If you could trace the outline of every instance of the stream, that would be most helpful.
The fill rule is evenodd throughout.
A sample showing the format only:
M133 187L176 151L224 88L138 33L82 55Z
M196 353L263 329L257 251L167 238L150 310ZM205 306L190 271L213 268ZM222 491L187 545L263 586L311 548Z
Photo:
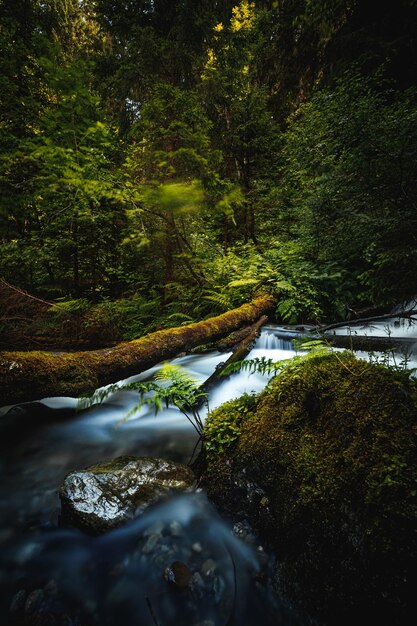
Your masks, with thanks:
M138 518L119 529L94 538L77 531L59 528L60 505L57 490L68 472L123 455L153 456L184 463L189 461L197 441L193 427L176 408L168 408L155 415L153 409L144 406L127 421L122 419L137 404L137 393L120 390L102 403L74 416L77 400L72 398L49 398L33 405L35 409L22 417L16 409L15 429L1 432L0 493L0 623L62 626L221 626L261 624L275 626L301 623L284 599L273 592L271 571L278 566L245 521L222 519L203 493L181 495L150 509ZM241 372L223 381L209 395L210 410L243 393L260 392L269 377ZM248 357L280 360L294 357L290 333L276 327L265 327ZM185 356L172 360L202 383L230 353L210 352ZM186 563L193 577L188 593L171 589L166 580L166 567L173 562ZM161 366L157 366L128 381L150 379Z
M203 493L181 495L150 509L139 518L119 529L97 538L59 527L60 505L57 490L68 472L122 455L153 456L184 463L189 461L198 440L194 428L176 408L168 408L155 415L153 409L144 406L127 420L122 420L137 402L137 393L120 390L102 403L74 416L77 400L72 398L48 398L34 404L26 414L18 407L11 411L13 430L7 428L1 435L0 496L0 585L1 589L0 614L6 624L36 624L152 626L159 625L210 626L259 623L260 614L264 625L298 623L284 600L277 597L271 588L270 571L274 563L245 520L223 520ZM209 397L210 410L243 393L260 392L269 377L243 372L233 375L213 389ZM203 382L230 353L211 352L184 356L171 361L186 370L196 381ZM274 327L265 327L249 356L280 360L293 356L291 340L277 337ZM166 566L173 562L185 562L193 574L192 590L186 594L170 589L163 575ZM152 378L160 365L127 380L146 380Z

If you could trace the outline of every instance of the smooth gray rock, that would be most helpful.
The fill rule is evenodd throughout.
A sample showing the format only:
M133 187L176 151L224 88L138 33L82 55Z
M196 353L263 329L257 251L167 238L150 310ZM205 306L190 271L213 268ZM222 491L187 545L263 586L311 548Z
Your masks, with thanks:
M96 464L83 470L70 473L65 479L59 491L62 510L61 518L64 523L68 522L90 533L99 534L110 530L139 515L151 504L165 497L172 491L192 489L195 485L195 478L191 469L184 465L152 457L137 457L127 456L117 458L105 463Z

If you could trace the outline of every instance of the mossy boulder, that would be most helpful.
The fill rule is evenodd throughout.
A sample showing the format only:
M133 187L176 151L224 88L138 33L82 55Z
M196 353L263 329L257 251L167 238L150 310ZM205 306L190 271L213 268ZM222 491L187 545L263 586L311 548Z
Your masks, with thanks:
M162 459L150 457L141 457L125 456L91 466L84 470L71 472L65 479L59 491L62 509L61 518L63 523L68 523L92 534L99 534L113 529L139 515L152 504L166 497L174 491L192 490L195 485L195 477L191 469L187 466Z
M246 514L270 542L280 563L276 579L283 590L295 599L309 613L328 623L350 623L366 611L372 610L374 619L383 623L404 623L406 608L416 604L414 589L417 567L417 406L416 383L405 375L356 359L350 352L309 357L285 368L258 398L248 397L227 403L211 413L205 429L206 470L205 481L209 494L219 505L232 512Z

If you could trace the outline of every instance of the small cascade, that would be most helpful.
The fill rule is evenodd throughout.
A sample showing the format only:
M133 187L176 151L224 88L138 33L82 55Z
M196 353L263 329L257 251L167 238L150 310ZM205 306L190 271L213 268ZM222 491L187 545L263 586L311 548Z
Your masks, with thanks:
M271 350L292 350L293 348L291 340L282 337L272 330L267 328L262 331L260 336L257 340L255 345L255 349L264 350L268 351Z

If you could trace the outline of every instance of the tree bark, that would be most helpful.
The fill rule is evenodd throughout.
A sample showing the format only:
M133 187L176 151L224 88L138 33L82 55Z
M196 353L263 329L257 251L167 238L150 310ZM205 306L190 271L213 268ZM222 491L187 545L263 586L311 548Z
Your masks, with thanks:
M110 349L62 354L56 354L45 352L0 352L0 406L35 400L52 396L71 396L75 397L92 392L99 387L106 385L139 373L166 359L172 358L180 352L210 342L216 341L242 326L252 323L273 308L274 300L270 295L259 297L250 303L216 317L185 326L157 331L137 340L120 344Z
M262 327L268 320L268 315L263 315L251 328L250 333L237 344L232 351L232 353L226 361L219 364L209 378L208 377L198 389L203 391L208 392L219 382L219 379L226 367L232 363L243 360L252 349L253 345L260 333Z

